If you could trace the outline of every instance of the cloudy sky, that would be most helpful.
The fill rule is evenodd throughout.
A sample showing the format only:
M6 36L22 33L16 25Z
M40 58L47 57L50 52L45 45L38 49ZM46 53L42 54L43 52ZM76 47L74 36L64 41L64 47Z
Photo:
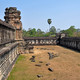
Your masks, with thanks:
M52 23L51 26L55 26L57 30L59 27L62 31L62 29L66 29L73 25L76 27L74 28L80 28L80 0L0 0L0 19L4 20L4 12L6 7L17 7L17 9L21 11L21 17L22 17L21 19L23 26L24 29L28 30L28 28L34 28L38 29L39 28L45 31L47 31L49 28L49 26L47 22L47 19L50 19L48 18L52 19Z

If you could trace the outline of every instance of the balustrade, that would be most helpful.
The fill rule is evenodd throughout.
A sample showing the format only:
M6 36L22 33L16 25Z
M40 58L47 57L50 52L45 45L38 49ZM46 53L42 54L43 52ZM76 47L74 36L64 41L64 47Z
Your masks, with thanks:
M68 38L64 37L66 38L61 38L60 43L60 45L62 45L66 47L72 48L78 50L80 50L80 38L76 37L72 37Z
M52 45L56 44L56 40L58 40L54 37L27 37L29 38L24 38L25 42L29 44L30 45Z

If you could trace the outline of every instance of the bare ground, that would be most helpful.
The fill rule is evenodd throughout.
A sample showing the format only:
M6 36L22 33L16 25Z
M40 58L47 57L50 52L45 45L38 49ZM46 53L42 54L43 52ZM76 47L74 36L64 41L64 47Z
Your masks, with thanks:
M23 54L20 56L24 56L24 59L22 59L16 63L9 77L8 76L8 80L55 80L53 79L60 80L80 80L80 53L75 51L73 51L69 49L64 48L59 46L35 46L34 49L34 54ZM50 60L49 61L49 57L48 52L53 52L53 53L58 55L59 56L54 58ZM37 62L32 62L28 59L30 59L32 55L35 55L36 56L35 61ZM50 67L53 68L53 72L51 72L47 69ZM37 78L38 73L39 75L43 75L43 77L39 78ZM38 67L34 65L37 64L41 64L41 67ZM49 66L44 65L47 63L51 63L50 64ZM39 63L39 61L43 61L43 63Z

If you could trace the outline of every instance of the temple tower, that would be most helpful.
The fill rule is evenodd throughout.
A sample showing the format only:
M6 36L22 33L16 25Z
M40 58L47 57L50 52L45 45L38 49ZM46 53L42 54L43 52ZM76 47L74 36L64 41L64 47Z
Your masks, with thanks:
M22 22L20 21L21 17L20 14L22 13L18 10L17 9L16 7L9 7L11 8L6 8L5 11L5 17L4 15L5 22L10 24L14 27L15 27L16 30L15 35L15 40L22 40Z

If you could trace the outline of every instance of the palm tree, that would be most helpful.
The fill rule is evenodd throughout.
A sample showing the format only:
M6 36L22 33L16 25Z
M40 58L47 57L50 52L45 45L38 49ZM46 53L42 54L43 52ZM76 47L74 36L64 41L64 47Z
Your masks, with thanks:
M52 23L51 19L48 19L47 21L49 25L49 30L50 28L50 24Z

